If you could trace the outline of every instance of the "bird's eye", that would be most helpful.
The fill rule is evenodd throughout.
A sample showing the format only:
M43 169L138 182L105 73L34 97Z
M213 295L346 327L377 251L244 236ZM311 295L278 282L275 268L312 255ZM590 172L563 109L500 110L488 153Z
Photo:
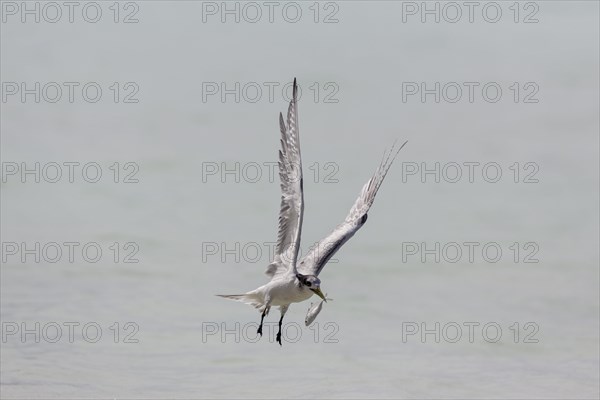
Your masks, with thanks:
M311 282L308 282L307 280L306 284L309 288L311 286Z

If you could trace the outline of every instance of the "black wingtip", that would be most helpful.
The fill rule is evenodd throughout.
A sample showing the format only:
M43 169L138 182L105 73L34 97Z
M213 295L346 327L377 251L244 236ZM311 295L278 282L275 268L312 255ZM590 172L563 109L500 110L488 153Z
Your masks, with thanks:
M294 78L293 87L293 99L296 100L297 94L297 83L296 78Z
M397 139L396 139L393 144L392 148L388 157L393 155L392 161L392 163L395 158L408 142L408 140L406 140L394 153L395 146L396 148Z

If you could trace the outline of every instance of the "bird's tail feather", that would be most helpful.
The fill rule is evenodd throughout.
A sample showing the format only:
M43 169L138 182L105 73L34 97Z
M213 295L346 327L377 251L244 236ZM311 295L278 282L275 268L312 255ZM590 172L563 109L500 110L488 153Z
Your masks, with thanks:
M259 296L251 292L246 294L234 295L217 295L217 296L245 303L251 305L256 308L260 308L264 305Z

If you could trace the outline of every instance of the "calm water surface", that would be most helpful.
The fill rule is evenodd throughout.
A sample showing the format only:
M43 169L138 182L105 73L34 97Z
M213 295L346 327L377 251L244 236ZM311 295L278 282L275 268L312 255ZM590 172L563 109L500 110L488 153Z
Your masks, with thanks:
M0 385L2 398L555 398L598 398L598 2L539 2L539 24L514 24L508 16L498 23L421 24L417 19L402 23L400 2L341 2L336 24L313 23L308 3L301 3L306 17L299 22L220 23L218 18L203 23L201 2L139 2L139 24L116 24L108 17L97 23L22 24L9 19L2 27L2 82L99 82L109 99L111 82L136 82L138 104L80 101L36 104L9 100L2 104L2 161L7 162L99 162L104 174L100 182L21 183L15 178L2 183L2 242L97 242L104 251L98 263L62 258L56 263L7 256L1 267L1 311L3 326ZM256 182L230 175L201 175L208 165L261 165L275 161L279 144L277 113L287 106L281 95L255 102L202 98L202 82L287 83L295 76L307 86L318 82L320 94L306 87L299 106L305 178L304 250L342 221L360 189L378 163L382 153L395 139L410 140L391 170L363 229L340 251L322 273L323 289L335 300L325 305L313 328L303 327L310 301L289 308L283 348L276 345L270 331L258 342L253 336L259 316L252 308L217 298L214 294L243 292L264 284L270 242L275 241L279 190L265 166ZM504 90L501 102L402 102L402 82L497 82ZM499 163L503 174L498 183L488 183L479 175L453 183L404 175L409 163ZM486 261L479 246L471 263L466 253L455 262L406 254L406 243L497 243L504 253L496 263ZM12 323L32 329L36 322L63 326L63 336L53 344L51 326L38 344L34 336L7 335ZM139 183L113 183L112 163L137 162ZM513 102L512 82L536 82L538 103ZM538 183L514 183L512 164L536 162ZM335 82L337 103L324 102L326 82ZM407 335L407 330L422 325L440 334ZM72 343L64 323L76 322ZM121 262L133 249L138 263ZM90 343L97 325L103 330L96 343ZM502 330L495 344L484 339L495 335L496 326ZM109 246L119 243L118 263ZM522 262L533 249L536 263ZM273 330L279 312L267 317ZM521 246L515 263L512 243ZM466 324L475 323L472 341ZM94 324L83 338L82 327ZM122 248L132 241L138 248Z

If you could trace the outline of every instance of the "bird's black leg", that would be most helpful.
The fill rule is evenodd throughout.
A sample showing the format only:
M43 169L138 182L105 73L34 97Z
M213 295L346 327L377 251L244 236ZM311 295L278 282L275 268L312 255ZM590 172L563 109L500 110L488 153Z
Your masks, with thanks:
M262 338L262 333L263 321L265 316L267 312L267 308L266 305L262 313L261 318L260 326L258 327L257 334L261 334L260 335Z
M284 315L283 312L282 314L279 321L279 330L276 337L277 342L281 345L280 346L282 345L281 338L281 331L282 323Z
M280 346L282 345L281 337L281 333L282 323L284 316L286 313L288 309L289 305L285 305L287 306L281 306L280 308L281 316L279 322L279 330L276 337L277 342L281 345Z

